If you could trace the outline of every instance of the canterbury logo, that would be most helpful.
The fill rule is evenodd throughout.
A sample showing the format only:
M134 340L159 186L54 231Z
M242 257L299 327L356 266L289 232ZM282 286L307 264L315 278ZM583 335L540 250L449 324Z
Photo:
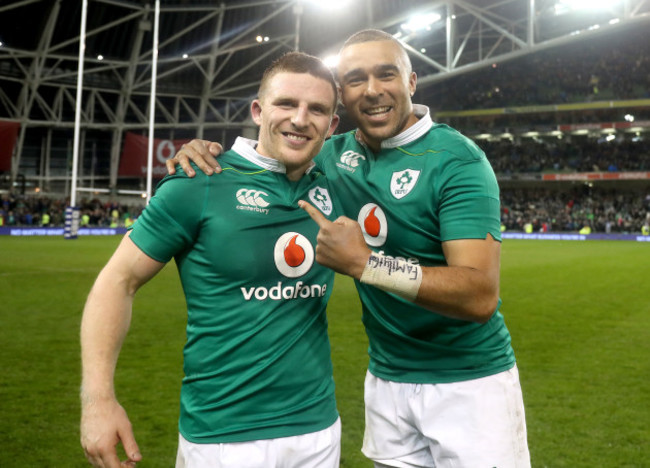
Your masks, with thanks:
M340 160L342 163L347 165L351 167L358 167L359 163L359 159L366 160L365 156L350 150L345 152L341 155Z
M262 191L252 190L243 188L236 191L236 197L239 202L244 205L261 208L265 208L269 206L269 202L262 198L263 196L267 197L269 195Z

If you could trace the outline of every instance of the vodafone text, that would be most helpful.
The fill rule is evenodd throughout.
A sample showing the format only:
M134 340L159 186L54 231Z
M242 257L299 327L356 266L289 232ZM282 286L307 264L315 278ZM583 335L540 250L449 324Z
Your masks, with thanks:
M253 299L260 300L264 300L268 299L275 300L286 300L302 298L322 297L326 294L327 284L319 285L307 285L299 281L294 285L285 285L281 282L278 282L277 285L270 288L262 287L252 287L248 288L240 287L245 300L249 301Z

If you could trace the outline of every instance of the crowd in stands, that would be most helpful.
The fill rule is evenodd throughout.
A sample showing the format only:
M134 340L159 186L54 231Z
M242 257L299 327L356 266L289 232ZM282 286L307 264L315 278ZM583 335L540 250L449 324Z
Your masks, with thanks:
M1 196L0 215L0 226L63 227L65 220L65 210L69 203L69 199L63 198L55 198L44 196L23 196L12 193L6 193ZM129 205L112 202L104 202L97 199L84 199L79 202L80 214L80 227L129 227L141 212L143 207L135 205Z
M587 226L591 232L616 233L645 233L650 220L650 190L644 193L637 191L590 188L585 185L573 186L565 190L523 187L522 188L501 188L502 219L502 229L509 231L548 232L578 232ZM0 210L0 226L63 226L65 208L69 200L43 197L22 197L5 193ZM81 226L104 227L129 227L142 211L142 207L95 200L82 200L80 206L82 217Z
M568 190L554 190L542 188L510 188L501 190L502 229L510 231L539 232L579 232L587 228L587 233L643 233L647 235L650 222L650 191L645 193L616 189L594 189L585 184Z
M423 102L438 110L456 110L582 102L606 99L635 99L650 98L650 28L643 27L592 40L584 40L534 53L478 71L453 77L427 89L427 97ZM647 232L650 221L650 183L635 190L606 189L600 186L587 189L581 185L564 185L551 188L525 187L516 188L502 184L502 230L541 232L575 232L588 228L593 232ZM623 172L650 171L650 141L646 138L617 138L611 140L573 136L561 139L518 138L514 140L502 139L498 141L478 140L477 144L484 150L498 176L505 180L516 174L583 172ZM20 196L11 193L2 195L0 210L0 226L63 226L65 209L69 200L35 196ZM139 215L143 207L93 199L80 202L82 225L105 227L129 226ZM558 118L566 119L567 113L530 113L529 120L543 125L556 124ZM611 122L611 118L602 119L601 111L576 112L577 119ZM476 118L473 125L499 126L505 121ZM467 135L472 122L456 125L453 121L449 123ZM650 119L650 108L635 108L645 120ZM525 119L520 115L512 114L515 121Z
M458 110L566 103L602 100L639 99L650 98L650 30L644 27L588 40L578 40L574 43L541 51L485 69L451 78L433 86L432 102L437 110Z
M635 140L618 138L609 142L583 138L579 140L557 139L543 141L526 138L516 142L506 139L495 141L478 141L477 143L486 154L496 174L510 175L520 173L563 172L623 172L650 171L650 140Z
M432 102L437 110L460 110L562 103L617 99L642 99L650 97L650 33L645 27L612 36L607 36L589 40L578 40L574 43L541 51L478 71L457 76L433 86Z

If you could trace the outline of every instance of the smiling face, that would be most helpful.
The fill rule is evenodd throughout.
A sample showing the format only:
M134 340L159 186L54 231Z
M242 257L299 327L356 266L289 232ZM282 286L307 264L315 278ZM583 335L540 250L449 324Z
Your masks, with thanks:
M373 151L378 151L383 140L396 136L419 120L414 114L411 98L416 86L416 74L412 72L406 52L395 41L385 40L355 43L345 46L340 53L338 69L338 77L341 90L341 99L348 113L358 126L358 134Z
M258 153L277 160L285 165L288 179L297 181L305 172L312 160L321 149L325 139L333 133L338 123L338 116L334 115L336 96L331 83L307 73L279 72L272 76L265 85L259 99L254 100L251 106L251 113L254 121L260 127L259 134Z

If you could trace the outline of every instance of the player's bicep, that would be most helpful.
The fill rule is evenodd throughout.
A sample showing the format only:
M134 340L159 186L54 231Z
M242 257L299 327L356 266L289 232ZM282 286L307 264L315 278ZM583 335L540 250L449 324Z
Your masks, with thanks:
M160 271L166 264L155 260L144 253L130 238L130 231L123 238L120 244L102 272L99 276L104 276L104 280L115 285L117 287L123 287L128 294L134 294L137 289L148 281Z
M442 243L443 252L448 266L465 267L484 272L492 280L498 283L500 264L500 257L501 243L493 238L489 233L485 239L462 239L446 241Z

